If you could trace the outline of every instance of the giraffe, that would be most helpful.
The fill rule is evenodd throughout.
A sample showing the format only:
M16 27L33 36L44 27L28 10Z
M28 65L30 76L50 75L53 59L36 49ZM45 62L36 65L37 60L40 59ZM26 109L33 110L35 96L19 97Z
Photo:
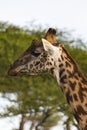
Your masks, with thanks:
M14 63L15 64L10 66L9 72L8 70L8 75L12 75L10 76L14 75L12 76L16 75L14 76L18 75L22 75L23 71L22 69L22 72L20 72L14 71L13 67L14 68L15 65L15 67L20 66L21 68L20 64L26 64L27 61L29 60L29 61L33 59L33 58L36 59L41 53L41 52L45 51L44 50L42 42L36 41L38 40L33 40L31 44L27 50L25 51L24 52ZM53 44L57 44L56 37L55 39L56 31L54 28L49 28L44 38L48 41L52 43ZM31 67L32 69L32 64Z
M81 130L87 130L87 81L81 72L78 66L71 56L70 55L65 48L63 44L52 44L48 41L46 39L42 39L42 44L35 41L32 42L32 46L27 49L13 64L10 68L8 72L8 75L14 76L17 75L25 75L23 74L33 75L42 74L40 73L46 72L50 73L57 81L66 99L72 110L72 112L75 118L76 119ZM33 46L35 47L32 47Z

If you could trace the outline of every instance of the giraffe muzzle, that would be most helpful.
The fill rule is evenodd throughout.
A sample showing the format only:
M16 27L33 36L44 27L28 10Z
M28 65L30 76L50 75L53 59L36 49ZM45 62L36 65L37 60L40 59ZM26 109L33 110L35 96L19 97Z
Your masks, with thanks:
M9 69L7 73L8 75L9 76L17 76L18 74L16 71Z

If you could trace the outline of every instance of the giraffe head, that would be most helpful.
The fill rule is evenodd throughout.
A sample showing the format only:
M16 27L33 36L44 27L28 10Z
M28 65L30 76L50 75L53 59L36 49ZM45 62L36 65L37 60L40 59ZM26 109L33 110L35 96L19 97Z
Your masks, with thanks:
M58 57L59 57L62 50L61 44L60 44L57 46L55 46L46 40L44 39L42 39L42 43L40 43L37 41L33 41L30 47L16 60L10 68L8 72L8 74L13 76L18 75L25 75L23 74L33 75L40 74L44 72L49 72L53 74L55 74L53 73L57 71L55 70L59 68L57 68L58 66Z

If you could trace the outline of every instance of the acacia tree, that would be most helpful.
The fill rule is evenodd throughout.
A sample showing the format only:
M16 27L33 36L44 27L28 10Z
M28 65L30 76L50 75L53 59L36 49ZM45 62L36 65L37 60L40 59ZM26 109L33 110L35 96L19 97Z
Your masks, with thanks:
M62 94L60 89L57 85L55 80L50 76L46 74L41 76L29 77L19 77L15 78L7 77L6 74L10 64L28 47L32 40L36 38L36 39L40 40L45 34L45 30L32 30L26 29L28 30L11 25L6 24L8 23L1 23L0 26L0 91L5 98L11 103L11 106L8 106L6 110L1 115L1 117L4 117L17 115L21 115L20 123L19 126L19 130L24 130L24 126L27 121L28 121L32 122L30 128L28 129L32 130L34 128L37 130L41 129L48 130L53 126L55 126L60 119L61 121L61 117L60 112L62 112L67 118L64 124L65 129L67 130L71 129L70 125L74 125L78 128L72 116L71 111L68 106ZM84 71L86 76L87 68L86 69L87 64L87 60L86 59L87 55L87 51L83 50L80 48L74 47L70 47L69 44L71 45L71 40L68 40L65 36L65 31L63 34L60 30L57 35L59 40L64 42L67 48L70 53L80 65L82 70ZM11 94L12 94L16 95L14 99L12 99ZM84 57L83 59L83 55L84 53ZM75 54L79 53L78 54L78 55Z
M0 52L1 56L0 65L0 86L0 90L3 94L6 99L14 105L12 105L7 107L7 110L0 116L3 117L12 116L21 114L21 120L19 129L22 130L24 129L24 125L26 121L32 121L31 130L35 123L38 123L37 128L44 123L45 124L46 119L50 116L49 114L47 114L49 109L51 111L55 105L52 105L56 97L57 96L54 96L50 97L54 93L50 91L50 93L51 95L49 95L49 91L46 91L46 86L50 86L50 84L46 82L43 82L46 84L42 84L42 80L45 80L45 76L41 78L39 77L36 79L25 77L12 78L6 76L6 71L9 67L9 64L16 59L16 55L18 58L18 56L32 40L36 36L34 31L31 32L35 35L33 36L31 35L29 31L23 30L17 27L11 25L9 25L4 26L0 33L0 46L1 50ZM14 100L10 97L12 93L17 97ZM56 120L53 119L54 124L58 123L57 122L57 117ZM41 91L41 87L39 86L42 86L43 91ZM44 108L41 111L40 107ZM49 125L50 128L52 125L51 123L51 126ZM36 33L38 34L38 30ZM52 90L53 92L53 87ZM36 81L36 85L35 83ZM56 90L55 88L54 90ZM45 119L44 117L45 115ZM45 125L44 126L45 128Z

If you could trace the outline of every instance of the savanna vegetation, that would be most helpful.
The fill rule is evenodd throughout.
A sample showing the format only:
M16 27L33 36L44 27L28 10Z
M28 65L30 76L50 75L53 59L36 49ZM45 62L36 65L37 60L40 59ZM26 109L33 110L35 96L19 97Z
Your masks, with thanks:
M64 116L66 117L64 121L62 121L63 123L64 130L71 130L71 126L75 126L78 129L77 123L75 121L72 115L72 113L59 87L58 86L56 81L52 77L47 74L44 74L39 76L35 76L11 77L7 76L7 72L9 68L9 67L20 55L31 43L33 39L36 39L40 41L42 37L44 37L47 30L46 29L42 29L38 24L38 29L32 28L34 29L24 28L23 28L3 22L0 22L0 90L1 96L10 102L10 105L6 106L6 109L2 108L3 112L0 113L0 117L3 118L16 116L20 115L20 119L19 128L15 128L15 126L14 125L14 130L16 129L21 130L25 130L24 125L28 122L30 122L28 128L30 130L34 130L32 129L39 130L49 130L54 126L58 125L58 122L62 120ZM63 42L69 52L79 65L82 71L87 78L87 49L83 42L80 38L73 40L72 36L66 31L58 30L57 33L57 40ZM77 43L74 46L73 43Z

